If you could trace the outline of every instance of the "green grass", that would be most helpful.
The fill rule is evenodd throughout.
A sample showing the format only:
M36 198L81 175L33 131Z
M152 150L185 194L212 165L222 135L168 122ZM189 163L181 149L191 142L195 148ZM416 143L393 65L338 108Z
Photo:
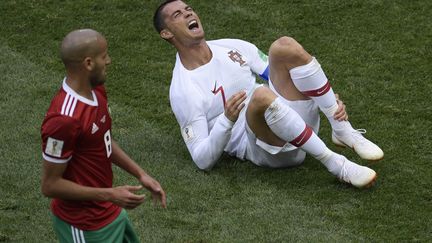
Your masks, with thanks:
M413 241L426 242L432 240L432 107L430 102L432 55L432 26L431 22L432 2L427 0L399 1L370 0L334 1L266 1L250 0L188 1L201 16L209 40L230 37L251 41L265 51L278 36L288 35L297 39L309 52L318 57L334 87L348 105L351 120L355 126L368 129L368 137L377 142L385 152L385 160L370 166L380 174L377 185L369 190L358 190L339 183L320 164L309 158L299 168L276 170L259 168L249 163L224 156L210 174L196 169L180 136L178 126L169 106L168 93L175 51L156 34L152 26L152 14L159 1L70 1L2 0L0 6L0 137L0 242L55 242L48 209L49 201L40 194L41 155L40 126L45 112L64 75L63 67L58 57L59 43L65 34L76 28L91 27L101 32L107 37L113 63L110 67L107 87L113 119L113 134L123 148L143 167L161 182L168 195L168 209L155 208L149 202L129 213L136 230L144 242L280 242L284 241L319 242L390 242ZM115 168L115 185L136 183L134 178ZM320 135L332 149L338 149L330 144L328 124L324 120ZM349 150L337 150L360 163L367 164Z

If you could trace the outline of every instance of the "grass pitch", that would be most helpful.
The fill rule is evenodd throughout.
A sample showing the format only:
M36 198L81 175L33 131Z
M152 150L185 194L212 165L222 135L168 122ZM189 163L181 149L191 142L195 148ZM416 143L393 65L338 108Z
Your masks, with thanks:
M143 242L291 242L369 242L432 241L432 138L431 73L432 27L430 17L432 2L424 0L402 1L329 1L242 1L238 0L188 1L199 13L209 39L226 38L239 38L255 43L261 50L267 50L274 39L284 35L293 36L321 62L336 91L347 104L351 122L357 127L369 130L367 136L380 145L385 153L385 159L370 166L380 174L376 186L369 190L358 190L340 183L313 159L307 159L303 166L291 169L273 170L257 167L249 163L224 156L211 173L197 171L181 138L178 126L169 106L168 93L175 52L173 48L159 38L152 26L152 15L159 1L47 1L2 0L0 4L0 138L0 242L56 242L49 214L49 201L40 194L41 154L40 125L51 98L60 86L65 71L58 57L58 47L65 34L76 28L95 28L107 37L112 61L107 86L113 121L113 134L120 144L137 162L162 183L168 195L168 209L155 208L149 202L129 213L135 228ZM349 150L339 150L331 144L329 126L323 118L320 135L331 148L362 164L368 164ZM115 184L137 184L133 178L116 168Z

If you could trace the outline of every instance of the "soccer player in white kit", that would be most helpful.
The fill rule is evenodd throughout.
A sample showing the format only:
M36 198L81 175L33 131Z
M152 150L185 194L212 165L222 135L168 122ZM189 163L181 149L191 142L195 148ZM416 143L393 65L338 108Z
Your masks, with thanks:
M348 121L343 103L338 101L318 61L308 53L293 38L283 37L273 43L267 56L254 45L245 41L233 39L206 41L200 19L190 6L180 0L168 0L161 4L154 14L154 25L160 36L174 46L178 50L170 90L170 103L181 129L181 133L194 162L201 170L210 170L217 162L224 151L241 159L246 159L257 165L276 168L294 166L302 163L307 153L321 162L330 172L341 180L359 188L372 186L378 175L372 169L357 164L330 150L317 135L319 127L319 109L326 115L332 127L332 140L338 145L352 147L363 159L372 160L383 159L383 152L379 147L362 136L361 131L353 129ZM256 81L256 74L268 80L270 86L259 85Z

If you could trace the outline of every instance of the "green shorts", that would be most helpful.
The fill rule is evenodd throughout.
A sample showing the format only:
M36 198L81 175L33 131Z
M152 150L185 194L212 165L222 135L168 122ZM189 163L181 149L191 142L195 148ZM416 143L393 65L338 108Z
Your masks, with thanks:
M102 228L98 230L92 231L85 231L78 229L64 221L52 214L54 229L58 238L61 243L96 243L105 242L109 243L126 242L130 242L132 243L139 242L139 240L133 229L128 217L126 210L122 209L121 213L119 215L113 222Z

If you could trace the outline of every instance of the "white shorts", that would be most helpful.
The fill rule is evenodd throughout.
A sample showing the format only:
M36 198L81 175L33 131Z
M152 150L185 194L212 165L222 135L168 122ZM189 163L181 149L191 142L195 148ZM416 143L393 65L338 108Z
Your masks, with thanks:
M259 166L262 166L274 168L279 168L296 166L302 163L305 159L306 153L300 149L288 143L283 147L272 146L256 138L256 137L246 122L247 137L248 139L245 158L250 161ZM318 134L320 119L318 106L311 100L305 100L289 101L283 98L282 98L284 102L294 110L302 117L306 124L310 126L316 134Z

